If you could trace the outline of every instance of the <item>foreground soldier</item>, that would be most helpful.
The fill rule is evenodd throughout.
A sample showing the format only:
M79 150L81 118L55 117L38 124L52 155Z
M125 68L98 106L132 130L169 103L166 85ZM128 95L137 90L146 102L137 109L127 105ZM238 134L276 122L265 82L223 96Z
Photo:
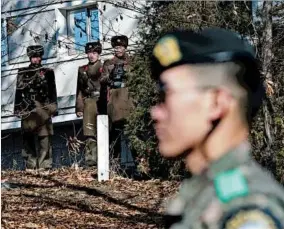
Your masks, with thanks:
M184 156L187 167L193 174L192 178L184 181L179 193L176 198L171 201L166 212L166 225L172 229L206 228L213 229L221 228L236 229L261 229L284 228L284 194L283 189L266 170L260 167L251 156L251 147L248 141L250 120L255 114L260 105L264 94L264 90L252 48L233 33L225 30L215 28L213 29L206 29L197 34L189 31L177 31L167 34L160 39L154 49L153 66L153 75L159 77L162 98L162 102L151 110L152 117L156 122L155 128L159 141L159 149L162 155L166 157Z
M86 138L85 155L85 162L87 166L95 166L97 163L97 152L96 129L97 125L98 105L100 94L100 90L101 86L100 82L101 78L102 63L99 59L102 49L100 42L91 42L86 44L85 49L85 53L87 54L89 62L88 65L80 66L78 71L77 92L76 109L76 113L78 117L83 116L83 133Z
M51 117L56 114L57 104L57 97L54 71L51 69L42 67L41 62L44 51L42 46L36 45L27 47L27 55L29 56L31 64L28 67L19 69L17 77L17 83L14 112L19 117L21 117L21 123L23 142L23 147L22 154L26 162L26 167L29 169L42 168L47 169L52 167L52 156L51 137L53 134L53 127ZM35 138L37 134L38 136L39 153L37 154Z
M103 80L108 83L109 87L109 92L107 108L107 112L109 116L110 120L111 128L110 138L112 143L115 143L114 148L114 156L118 157L121 151L121 142L118 140L123 130L125 121L129 114L133 105L131 100L129 97L128 89L126 83L126 72L128 71L130 62L130 58L126 51L128 44L128 39L125 35L111 37L111 44L114 49L115 55L112 59L109 59L104 62L103 69Z

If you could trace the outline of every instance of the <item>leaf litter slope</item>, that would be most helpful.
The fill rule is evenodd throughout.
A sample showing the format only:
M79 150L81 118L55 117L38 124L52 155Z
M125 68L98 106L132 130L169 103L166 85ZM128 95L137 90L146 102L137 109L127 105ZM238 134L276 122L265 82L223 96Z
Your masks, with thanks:
M165 201L176 193L179 183L175 181L162 181L158 180L140 181L117 177L103 182L99 182L93 177L94 171L90 170L61 169L45 172L2 171L2 178L6 179L11 183L16 184L17 188L10 190L2 190L2 212L1 217L2 228L111 228L161 228Z

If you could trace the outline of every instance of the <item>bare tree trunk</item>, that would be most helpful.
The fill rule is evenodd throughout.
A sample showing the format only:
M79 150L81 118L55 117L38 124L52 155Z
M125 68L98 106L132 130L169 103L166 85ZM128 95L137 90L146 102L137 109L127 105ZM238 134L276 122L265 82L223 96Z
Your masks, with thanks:
M263 26L263 32L262 36L263 46L262 50L263 66L263 72L267 81L271 81L272 83L271 65L271 61L273 57L272 48L272 17L271 13L272 7L272 1L264 1L263 4L263 12L262 16Z
M263 64L262 69L267 89L266 94L267 92L267 98L264 102L263 106L264 120L264 129L266 144L266 148L264 153L263 151L262 160L267 168L268 167L274 174L276 171L275 156L272 149L274 138L272 130L273 129L272 124L272 119L270 111L271 105L271 100L274 92L273 87L272 71L271 67L273 55L272 50L273 37L272 36L272 17L271 13L272 7L272 1L264 1L262 11L262 20L263 24L262 33L262 62Z

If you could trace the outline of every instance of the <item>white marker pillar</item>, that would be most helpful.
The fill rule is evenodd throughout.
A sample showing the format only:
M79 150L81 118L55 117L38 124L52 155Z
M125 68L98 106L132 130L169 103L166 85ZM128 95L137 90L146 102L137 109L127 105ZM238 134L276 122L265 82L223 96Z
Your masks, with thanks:
M109 180L109 133L108 116L106 115L98 115L97 118L97 136L98 164L97 169L98 167L98 181Z

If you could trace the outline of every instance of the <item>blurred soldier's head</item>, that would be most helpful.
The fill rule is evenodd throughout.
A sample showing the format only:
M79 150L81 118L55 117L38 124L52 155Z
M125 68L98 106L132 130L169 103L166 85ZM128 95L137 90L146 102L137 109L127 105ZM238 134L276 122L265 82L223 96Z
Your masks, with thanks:
M27 55L30 59L31 64L37 66L35 65L40 65L42 60L42 56L44 55L44 51L43 46L39 45L35 45L27 47Z
M123 35L119 36L113 36L111 39L111 44L114 49L114 55L119 58L124 57L125 55L128 44L128 40L127 36Z
M216 142L214 136L218 132L218 140L225 141L215 145L217 147L228 141L238 141L242 136L247 135L250 118L254 116L260 105L264 91L257 65L253 48L236 34L226 30L214 28L206 29L197 34L191 31L177 31L168 33L161 38L154 47L152 65L152 74L159 83L161 99L159 104L152 108L151 114L156 123L155 127L159 142L159 149L162 155L169 157L176 157L180 155L188 155L195 150L200 150L207 146L205 143Z
M98 41L96 42L90 42L86 44L85 48L85 52L87 55L88 59L90 63L94 63L98 60L100 55L102 51L102 46L100 42Z

